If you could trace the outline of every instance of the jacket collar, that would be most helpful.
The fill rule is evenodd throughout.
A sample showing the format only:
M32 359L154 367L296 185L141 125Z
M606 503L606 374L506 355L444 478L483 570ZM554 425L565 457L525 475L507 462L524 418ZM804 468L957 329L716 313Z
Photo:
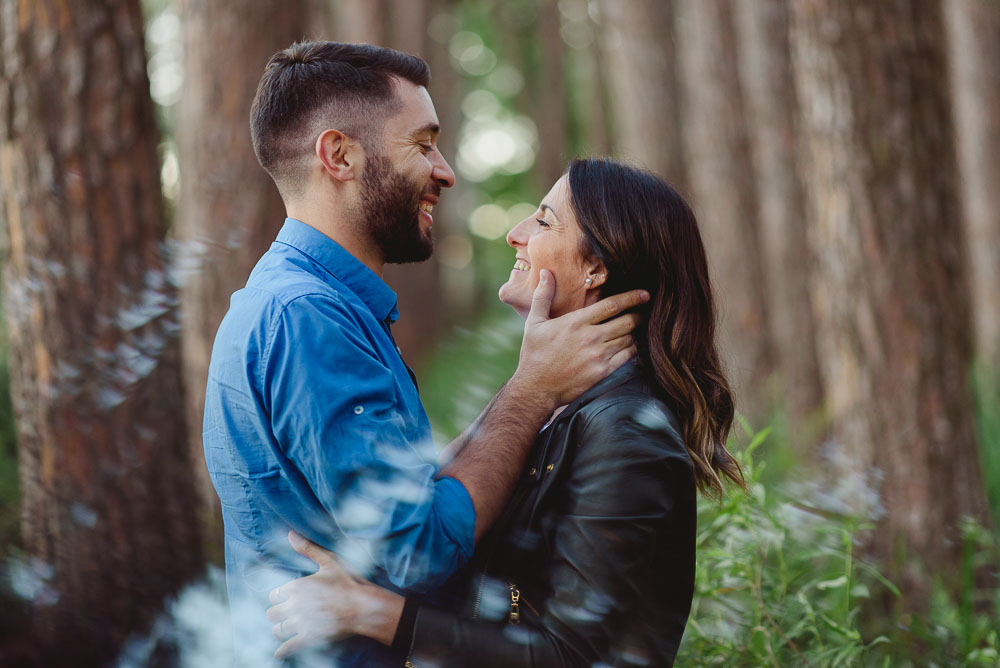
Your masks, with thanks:
M600 396L632 380L643 376L643 372L638 362L634 359L627 362L572 401L557 417L556 421L563 416L568 416L573 414L585 405Z
M382 279L340 245L323 233L304 222L291 218L286 218L283 226L275 241L292 247L307 255L361 299L379 321L394 323L398 318L397 295Z

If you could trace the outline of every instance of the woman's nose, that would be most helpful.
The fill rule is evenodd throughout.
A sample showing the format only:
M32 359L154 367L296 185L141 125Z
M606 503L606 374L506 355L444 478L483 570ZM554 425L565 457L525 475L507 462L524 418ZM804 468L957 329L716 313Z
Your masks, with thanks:
M510 230L506 236L506 241L508 245L515 248L526 244L527 234L527 230L526 223L531 219L525 219Z

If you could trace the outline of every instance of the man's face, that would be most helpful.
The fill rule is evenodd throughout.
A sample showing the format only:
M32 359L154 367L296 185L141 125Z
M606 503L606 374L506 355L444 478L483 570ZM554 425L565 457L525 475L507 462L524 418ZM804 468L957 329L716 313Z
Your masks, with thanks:
M381 151L373 150L368 152L361 180L362 213L371 238L381 252L386 263L418 262L427 259L433 251L432 212L442 188L454 185L454 173L437 148L438 120L427 90L407 82L398 82L397 93L402 104L401 110L385 122Z

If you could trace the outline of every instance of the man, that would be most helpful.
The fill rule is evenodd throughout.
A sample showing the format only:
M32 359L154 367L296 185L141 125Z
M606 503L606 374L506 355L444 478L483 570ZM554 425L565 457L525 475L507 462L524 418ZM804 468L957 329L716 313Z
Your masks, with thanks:
M281 191L288 217L274 244L255 267L245 287L234 294L213 349L206 398L204 441L209 470L222 503L226 535L227 577L239 665L258 665L277 647L264 614L268 589L310 569L296 560L285 539L290 528L334 550L367 577L399 591L423 593L443 582L470 557L475 542L492 524L517 479L532 440L549 414L635 354L629 334L637 319L628 315L596 324L640 303L640 294L622 295L565 318L547 319L553 287L550 277L540 285L526 328L518 370L475 423L448 450L451 459L442 470L436 462L428 424L413 377L394 344L390 328L397 316L395 293L380 279L384 263L423 261L432 253L433 208L442 190L454 184L454 173L437 149L438 119L427 91L428 67L418 58L375 46L319 42L296 44L270 59L250 113L255 154ZM398 665L399 658L375 642L357 639L337 648L340 665Z

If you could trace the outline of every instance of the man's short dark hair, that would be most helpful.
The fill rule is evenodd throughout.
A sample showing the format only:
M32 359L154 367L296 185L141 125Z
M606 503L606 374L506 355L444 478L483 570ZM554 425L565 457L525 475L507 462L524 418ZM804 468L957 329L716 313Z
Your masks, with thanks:
M367 151L387 120L398 109L400 103L394 89L394 77L425 87L430 79L429 66L422 59L393 49L365 44L351 44L326 41L296 43L272 56L259 83L250 116L251 134L254 150L260 164L272 177L284 196L287 190L297 190L294 182L303 176L303 169L312 153L316 137L323 129L334 128L359 141Z

